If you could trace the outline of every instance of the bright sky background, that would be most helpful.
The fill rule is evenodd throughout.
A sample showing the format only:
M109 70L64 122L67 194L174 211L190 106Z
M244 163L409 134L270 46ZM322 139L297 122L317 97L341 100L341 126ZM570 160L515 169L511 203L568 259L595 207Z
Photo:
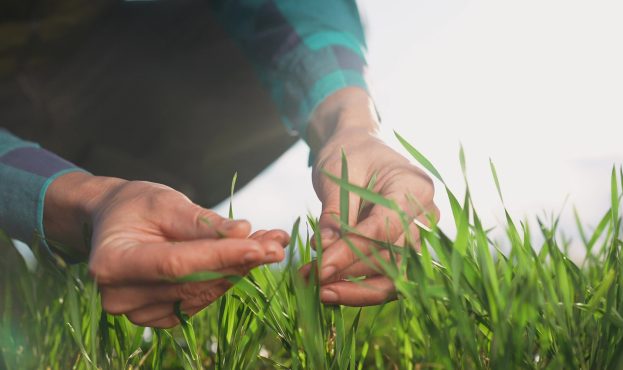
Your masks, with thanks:
M359 3L367 25L370 73L374 96L381 114L386 137L394 147L398 146L390 131L397 130L430 159L459 194L463 188L458 158L459 143L463 142L468 162L468 174L477 208L489 226L497 225L504 215L489 171L488 158L492 158L497 167L507 206L514 217L522 218L560 209L568 194L569 200L562 222L563 228L573 233L572 205L576 206L588 224L594 224L607 208L609 200L609 178L612 165L623 163L623 1L528 0L516 1L494 0L397 0L387 1L363 0ZM251 220L256 228L290 228L295 218L310 212L317 216L321 208L311 186L306 146L299 142L260 176L237 194L234 200L236 216ZM438 183L436 200L442 210L442 226L450 229L449 207ZM218 211L226 215L226 208L220 205Z

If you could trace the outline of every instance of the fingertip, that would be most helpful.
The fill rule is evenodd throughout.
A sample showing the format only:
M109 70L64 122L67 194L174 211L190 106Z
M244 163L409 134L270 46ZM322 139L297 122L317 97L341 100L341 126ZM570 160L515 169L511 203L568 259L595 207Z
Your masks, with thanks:
M283 260L285 256L285 253L282 245L278 242L274 240L270 239L269 240L265 240L261 243L264 246L265 250L264 262L269 263L278 262Z
M325 288L324 288L320 290L320 298L323 303L328 304L333 304L338 303L339 299L339 297L338 293L331 289Z
M218 228L219 233L224 237L233 238L247 238L251 231L251 225L249 221L241 219L242 220L228 220L223 222Z
M261 238L265 235L267 231L263 229L261 229L252 233L249 237L249 238L253 239L257 239L256 240Z
M396 299L397 297L394 285L392 281L386 277L372 277L356 283L352 282L342 281L329 284L322 287L320 294L323 302L330 304L339 304L348 306L360 307L381 304ZM330 291L336 294L335 296L325 292ZM323 291L326 296L323 298Z
M319 239L322 247L327 247L335 242L339 239L340 235L339 231L331 227L321 227L319 232L313 236L312 241L312 246L317 249L317 243Z
M271 239L277 242L281 245L282 248L286 246L290 242L290 238L289 234L285 231L280 229L274 229L267 232L264 235L265 238Z

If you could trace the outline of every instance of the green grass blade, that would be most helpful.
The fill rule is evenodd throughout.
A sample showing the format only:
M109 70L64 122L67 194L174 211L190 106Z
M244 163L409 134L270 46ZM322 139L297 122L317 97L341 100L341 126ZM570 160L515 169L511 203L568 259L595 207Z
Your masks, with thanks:
M370 202L380 205L384 207L399 211L399 209L395 202L380 195L370 190L355 185L341 179L327 172L324 173L334 182L347 192L351 192Z
M445 183L441 175L434 165L421 153L416 149L409 143L400 135L395 131L393 132L401 144L417 162L421 165L440 181L445 184Z
M235 190L238 174L239 173L235 172L232 179L230 190L230 194L229 211L228 217L231 219L235 218L234 217L233 208L233 198Z
M349 191L344 187L340 187L340 219L343 224L349 224ZM342 148L341 155L341 181L348 184L348 166L346 156Z
M188 350L191 358L196 364L199 364L199 357L197 351L197 342L193 327L191 323L188 315L181 311L180 304L181 306L181 301L179 301L174 304L174 312L176 316L180 321L183 334L186 341ZM197 368L201 367L199 365Z
M498 176L496 168L492 160L490 159L489 158L490 169L493 176L494 181L500 200L504 205L504 201Z

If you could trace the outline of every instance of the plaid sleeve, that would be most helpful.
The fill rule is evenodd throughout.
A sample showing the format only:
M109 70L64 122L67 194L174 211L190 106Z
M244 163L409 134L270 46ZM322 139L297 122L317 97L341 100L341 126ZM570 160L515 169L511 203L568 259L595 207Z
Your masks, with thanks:
M351 86L368 89L362 73L366 64L365 55L365 38L355 0L213 0L216 14L230 34L236 39L255 65L261 79L268 88L287 128L306 139L306 130L311 114L322 101L337 90Z
M21 140L0 127L0 229L4 230L11 237L28 243L34 240L36 233L44 238L43 221L43 212L45 193L52 181L63 174L81 169L50 152L40 148L37 144Z

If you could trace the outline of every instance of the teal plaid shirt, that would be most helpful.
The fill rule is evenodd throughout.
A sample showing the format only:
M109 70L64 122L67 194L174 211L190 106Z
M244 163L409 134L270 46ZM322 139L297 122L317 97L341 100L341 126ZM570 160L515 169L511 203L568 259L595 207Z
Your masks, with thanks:
M214 0L213 10L225 28L237 42L253 63L261 80L269 91L281 115L282 121L287 128L305 139L309 120L316 107L327 97L338 90L346 87L355 86L367 89L363 76L365 65L365 38L355 0ZM81 169L32 143L21 140L0 128L0 228L14 238L29 242L37 234L45 236L42 223L46 190L53 180L63 174Z

